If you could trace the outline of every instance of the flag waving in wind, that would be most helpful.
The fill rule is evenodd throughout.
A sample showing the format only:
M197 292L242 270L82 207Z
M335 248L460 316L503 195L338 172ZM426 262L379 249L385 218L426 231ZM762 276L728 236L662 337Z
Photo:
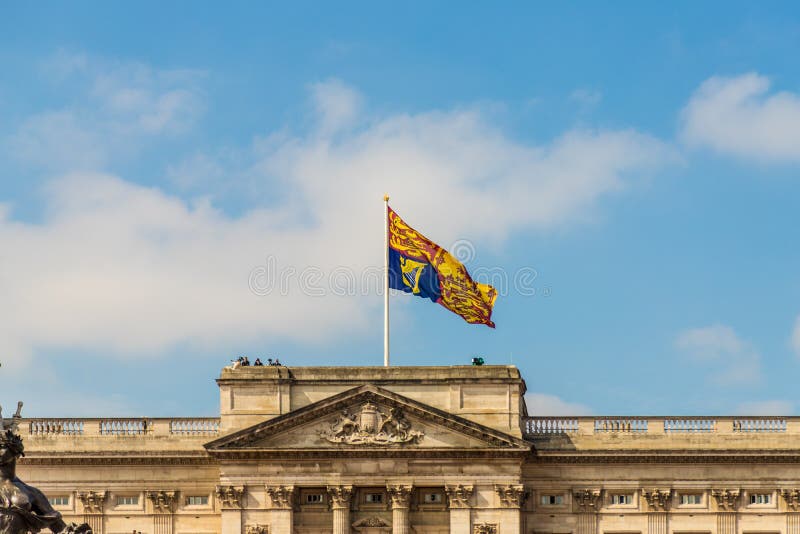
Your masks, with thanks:
M388 215L388 267L389 287L419 296L440 304L449 310L459 315L469 323L487 325L494 328L494 324L491 320L492 309L497 296L495 288L486 284L476 283L470 276L464 266L448 252L422 235L407 224L387 205Z

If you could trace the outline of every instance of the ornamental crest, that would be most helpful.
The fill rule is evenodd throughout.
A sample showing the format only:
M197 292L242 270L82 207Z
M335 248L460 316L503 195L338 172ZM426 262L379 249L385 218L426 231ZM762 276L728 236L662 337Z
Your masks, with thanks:
M422 431L411 429L411 425L405 418L399 408L394 407L389 409L388 413L381 412L373 403L366 403L361 407L360 412L356 413L344 409L330 425L330 429L319 433L320 437L332 443L342 443L352 445L389 445L394 444L417 443L424 435Z

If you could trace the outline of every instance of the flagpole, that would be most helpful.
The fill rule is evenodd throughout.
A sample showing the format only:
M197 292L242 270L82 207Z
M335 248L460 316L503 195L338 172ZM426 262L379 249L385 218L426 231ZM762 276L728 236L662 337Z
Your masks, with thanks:
M385 234L384 257L384 347L384 366L389 367L389 217L388 212L389 208L388 204L389 198L388 194L384 194L384 226Z

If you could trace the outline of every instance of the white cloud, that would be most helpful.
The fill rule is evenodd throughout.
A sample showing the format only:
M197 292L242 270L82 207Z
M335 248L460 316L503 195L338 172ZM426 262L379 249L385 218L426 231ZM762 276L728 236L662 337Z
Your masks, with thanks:
M529 393L525 395L525 399L529 415L534 416L573 416L590 415L593 411L587 406L579 403L567 402L556 396L542 393Z
M497 242L513 230L546 229L586 219L604 195L625 190L643 175L671 161L672 153L660 141L635 131L570 131L546 145L523 144L508 137L477 110L436 111L414 115L364 116L339 81L313 89L320 126L304 135L275 134L256 140L250 149L232 149L233 158L197 155L185 165L173 166L174 178L198 168L205 181L246 179L257 207L233 217L217 210L207 201L189 202L158 189L139 186L113 175L79 170L54 180L45 190L44 221L26 224L6 216L0 220L0 293L5 301L0 313L0 350L18 370L29 356L48 348L102 351L114 357L154 356L183 342L210 348L224 347L234 341L288 338L310 343L369 331L380 302L375 296L332 296L328 276L342 266L357 274L371 272L373 283L382 260L382 193L391 192L394 206L408 221L445 246L466 235L478 245ZM104 79L92 86L106 110L101 116L161 117L156 99L117 89L121 84ZM257 296L248 285L253 272L277 285L268 295ZM155 74L134 67L130 79L151 79ZM88 131L100 137L104 129Z
M762 415L766 416L773 415L790 415L794 413L794 405L792 402L780 400L768 400L764 401L755 401L742 403L738 405L736 413L740 415Z
M603 95L600 91L585 88L581 88L573 91L570 95L570 99L585 107L594 107L602 101Z
M203 76L203 72L183 70L159 70L143 63L107 61L78 54L69 54L61 51L42 64L54 85L72 97L64 107L40 112L27 118L9 141L12 156L29 165L53 171L102 169L115 158L135 154L138 148L156 136L172 136L185 132L197 121L204 111L204 100L199 83Z
M800 357L800 315L796 320L795 324L791 339L791 345L796 354Z
M761 375L760 354L752 344L740 338L738 334L729 326L717 324L710 326L686 330L678 335L676 341L676 347L683 351L699 363L714 366L711 375L711 380L718 385L728 386L744 384L754 384L761 381Z
M750 73L735 77L713 77L707 80L696 90L682 113L682 139L691 146L707 146L719 152L763 161L790 162L800 162L800 94L788 92L770 92L770 79L756 73Z

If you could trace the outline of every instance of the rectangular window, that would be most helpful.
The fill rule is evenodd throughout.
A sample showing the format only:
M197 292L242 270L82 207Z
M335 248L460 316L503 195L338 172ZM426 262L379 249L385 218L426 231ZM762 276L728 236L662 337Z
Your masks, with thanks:
M138 506L139 502L139 495L135 496L117 496L116 502L117 506Z
M702 504L702 495L698 494L680 494L680 505L698 505Z
M555 505L559 505L563 504L563 495L541 495L541 504L548 506Z
M383 502L383 493L365 493L365 502L372 504L379 504Z
M200 496L187 496L186 501L186 506L204 506L208 505L209 499L207 495Z
M426 504L441 504L443 501L443 495L440 493L425 493L422 501Z
M319 504L323 503L323 495L320 493L310 493L305 495L305 500L306 504Z
M613 494L611 497L611 504L616 505L628 505L632 503L632 494Z
M771 500L771 494L750 494L750 504L755 504L759 505L764 504L770 504Z
M69 506L69 496L49 496L49 501L52 506Z

